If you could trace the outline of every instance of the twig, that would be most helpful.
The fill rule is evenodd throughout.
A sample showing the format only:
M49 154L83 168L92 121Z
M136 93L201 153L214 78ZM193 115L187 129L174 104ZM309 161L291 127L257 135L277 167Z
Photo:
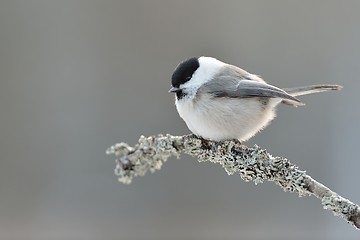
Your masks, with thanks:
M244 181L254 181L256 184L261 183L265 180L272 181L283 188L284 191L295 192L299 194L299 196L312 195L320 199L324 208L332 211L334 215L342 217L358 229L360 229L360 207L348 200L340 196L335 192L315 180L285 158L272 156L266 150L262 149L256 145L251 148L241 144L238 140L232 140L220 142L216 142L200 138L193 135L180 136L164 135L147 137L141 136L138 143L135 147L131 147L125 143L119 143L109 148L106 152L108 154L113 154L117 155L115 172L120 182L130 184L134 176L143 176L149 170L153 172L160 169L163 163L171 156L179 157L180 153L182 152L198 158L200 162L207 161L220 164L230 176L237 172Z

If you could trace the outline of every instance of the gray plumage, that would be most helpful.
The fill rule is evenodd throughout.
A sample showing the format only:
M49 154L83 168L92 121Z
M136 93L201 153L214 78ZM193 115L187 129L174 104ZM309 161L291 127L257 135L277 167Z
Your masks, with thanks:
M261 97L276 98L280 98L287 103L295 106L299 106L304 105L300 100L289 94L285 91L277 87L270 85L265 82L259 77L255 75L250 74L244 71L240 71L233 66L229 65L224 67L223 71L219 74L213 77L213 79L206 83L200 88L207 88L207 91L217 97L242 98Z
M200 88L206 88L208 92L217 97L242 98L258 97L281 98L283 103L294 106L304 106L305 104L295 97L315 93L323 92L331 90L340 90L342 87L338 85L328 85L324 84L282 89L271 85L262 80L259 76L251 74L241 69L231 65L226 65L221 73L213 77L213 79L206 83Z

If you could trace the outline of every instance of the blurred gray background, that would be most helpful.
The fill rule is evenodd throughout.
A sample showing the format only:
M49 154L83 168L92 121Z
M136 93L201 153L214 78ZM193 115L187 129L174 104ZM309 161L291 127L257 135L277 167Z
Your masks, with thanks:
M0 8L0 239L127 239L131 240L206 239L359 239L359 231L324 209L315 197L299 198L296 194L283 192L277 185L268 182L257 186L242 181L239 176L228 176L221 167L184 156L179 160L172 158L157 172L137 179L129 186L118 183L113 171L115 166L113 158L105 155L105 149L114 143L124 141L134 145L140 135L167 133L182 135L190 133L176 112L173 95L168 93L172 71L181 60L194 55L213 56L262 76L270 83L280 87L287 87L323 83L337 83L345 86L343 91L302 97L307 106L299 108L280 106L277 119L265 130L246 144L259 144L273 154L287 157L318 180L352 201L360 203L359 175L360 163L359 157L360 115L359 103L360 35L360 1L190 1L103 1L1 0Z

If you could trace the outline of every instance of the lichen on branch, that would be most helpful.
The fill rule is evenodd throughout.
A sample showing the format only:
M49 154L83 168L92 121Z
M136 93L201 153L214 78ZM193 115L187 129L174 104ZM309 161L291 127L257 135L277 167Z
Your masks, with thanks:
M237 173L244 181L252 181L256 184L261 183L266 180L271 181L282 187L284 191L295 192L300 196L313 195L320 199L324 208L330 210L336 215L344 218L358 229L360 229L360 207L348 200L340 196L322 184L316 181L285 158L279 157L274 157L265 150L256 145L252 147L247 147L237 140L232 140L217 142L200 138L194 135L178 136L173 136L168 134L148 137L141 136L137 145L132 147L125 143L119 143L112 146L105 152L108 154L114 154L117 158L115 172L120 182L127 184L131 183L133 177L145 175L147 171L153 172L160 169L162 165L169 157L174 156L179 157L181 152L197 158L201 162L208 161L219 164L224 168L229 175Z

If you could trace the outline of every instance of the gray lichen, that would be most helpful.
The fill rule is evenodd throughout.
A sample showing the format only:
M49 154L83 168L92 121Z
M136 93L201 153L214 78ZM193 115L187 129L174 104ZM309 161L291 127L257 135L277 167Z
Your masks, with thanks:
M243 145L237 140L232 140L220 142L216 142L200 138L193 135L179 136L173 136L168 134L148 137L141 136L138 143L135 147L131 147L125 143L116 144L108 149L105 153L117 155L115 172L120 182L127 184L131 183L133 177L145 175L147 171L153 172L160 169L162 165L171 156L179 157L180 153L182 152L197 158L201 162L208 161L221 165L229 175L238 173L243 180L248 181L252 181L256 184L264 182L265 180L274 182L278 185L282 187L284 191L295 192L300 196L313 195L320 199L324 208L332 211L336 216L340 216L344 218L358 229L360 229L360 207L339 195L307 175L305 171L299 170L297 166L289 162L286 158L278 157L274 157L265 150L257 146L249 147Z
M133 178L137 176L144 176L147 171L153 172L160 169L163 163L172 155L179 157L179 151L174 146L181 137L166 135L166 136L160 135L156 137L147 137L141 136L138 144L134 148L125 143L119 143L114 145L107 149L106 154L113 154L117 157L116 162L115 175L117 175L119 181L125 184L130 184Z

